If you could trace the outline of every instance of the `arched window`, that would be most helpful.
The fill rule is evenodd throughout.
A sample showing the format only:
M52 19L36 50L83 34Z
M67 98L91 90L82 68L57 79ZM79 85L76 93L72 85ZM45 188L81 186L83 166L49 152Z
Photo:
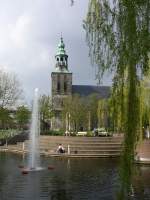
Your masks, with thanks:
M64 91L66 94L67 90L67 78L65 74L64 76Z
M68 82L64 81L64 92L67 92L67 83Z
M57 61L59 61L59 58L57 56Z
M59 94L60 90L60 75L58 73L57 82L57 91Z
M60 60L63 61L63 57L61 57Z
M57 92L60 92L60 82L58 80L57 87Z

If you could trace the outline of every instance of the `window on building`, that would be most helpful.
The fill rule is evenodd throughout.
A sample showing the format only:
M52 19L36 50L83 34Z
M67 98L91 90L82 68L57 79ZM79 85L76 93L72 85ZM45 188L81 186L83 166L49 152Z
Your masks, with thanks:
M60 82L58 80L57 87L57 92L60 92Z
M57 92L60 92L60 75L58 73L57 82Z
M64 92L67 92L67 83L68 82L64 81Z
M67 77L68 76L64 75L64 93L68 92L67 91Z

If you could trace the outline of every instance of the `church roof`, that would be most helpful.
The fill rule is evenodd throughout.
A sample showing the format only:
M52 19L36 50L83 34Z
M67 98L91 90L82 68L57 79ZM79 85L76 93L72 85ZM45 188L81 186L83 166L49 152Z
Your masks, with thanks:
M111 91L111 87L109 86L100 86L84 85L72 85L72 93L75 94L79 94L81 96L88 96L92 94L98 94L100 98L108 98L110 95Z
M58 45L57 50L56 56L57 55L66 55L65 49L65 45L63 41L63 39L61 36L60 41Z

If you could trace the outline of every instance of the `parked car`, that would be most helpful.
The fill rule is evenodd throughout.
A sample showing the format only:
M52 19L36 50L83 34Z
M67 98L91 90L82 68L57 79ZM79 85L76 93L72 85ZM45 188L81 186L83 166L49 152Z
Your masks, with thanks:
M93 132L94 136L110 136L109 132L105 130L107 129L103 128L94 128Z

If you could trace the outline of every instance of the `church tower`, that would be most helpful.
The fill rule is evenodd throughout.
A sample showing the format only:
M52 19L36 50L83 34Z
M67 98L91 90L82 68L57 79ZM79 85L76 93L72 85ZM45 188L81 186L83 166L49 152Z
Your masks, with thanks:
M65 49L65 45L63 41L63 40L62 36L58 45L57 50L55 57L56 62L55 66L55 70L51 73L51 91L53 108L54 114L54 118L52 124L52 129L58 130L62 128L62 121L61 117L63 104L64 99L69 96L72 95L72 73L69 72L68 65L68 56L66 53Z

